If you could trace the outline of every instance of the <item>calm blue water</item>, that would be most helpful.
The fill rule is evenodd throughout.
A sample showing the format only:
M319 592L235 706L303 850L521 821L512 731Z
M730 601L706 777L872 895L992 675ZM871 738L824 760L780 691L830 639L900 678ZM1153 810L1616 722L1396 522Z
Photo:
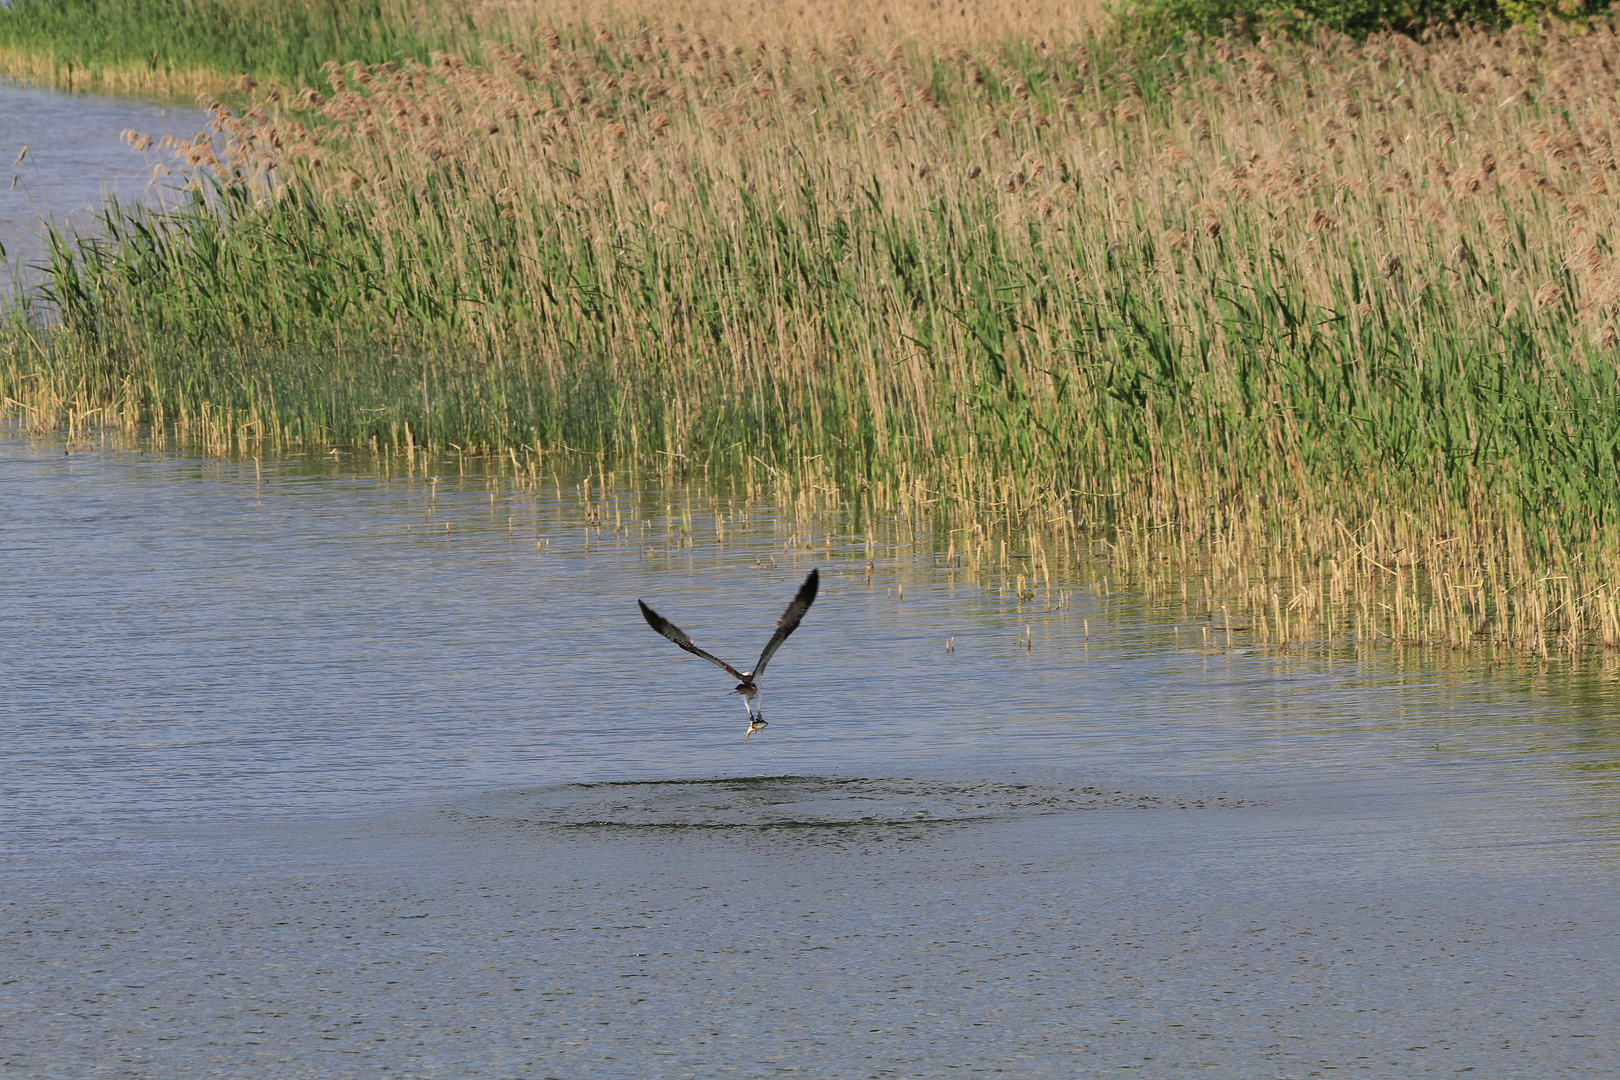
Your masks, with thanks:
M126 129L149 135L159 142L168 135L188 140L207 127L207 116L201 110L132 99L59 92L0 80L0 247L25 284L39 281L36 266L45 255L40 235L45 222L54 221L88 229L94 212L112 196L125 203L173 198L172 178L154 174L154 168L169 161L158 149L141 154L121 140ZM9 279L0 266L0 307L9 302Z
M318 457L237 462L10 436L0 446L0 1076L413 1076L1154 1076L1613 1076L1619 1064L1620 729L1613 662L1529 663L1484 653L1203 651L1194 613L1077 586L1073 604L1048 613L944 563L929 537L880 528L874 540L720 499L727 542L716 543L715 502L696 489L622 483L590 526L576 475L522 495L440 461L436 482L372 462ZM748 665L810 566L823 572L822 595L761 682L769 727L745 744L746 716L725 675L650 632L634 606L643 597L717 654Z

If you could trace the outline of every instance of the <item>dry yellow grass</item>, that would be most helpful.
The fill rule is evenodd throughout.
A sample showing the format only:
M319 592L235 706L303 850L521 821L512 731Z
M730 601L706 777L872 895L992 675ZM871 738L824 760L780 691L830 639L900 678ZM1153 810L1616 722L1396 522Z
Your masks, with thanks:
M298 97L318 103L325 123L311 128L264 99L237 118L221 113L236 165L309 169L335 198L362 186L381 208L451 160L467 167L467 197L492 198L513 208L614 196L594 210L603 237L645 224L623 217L627 204L665 223L685 223L691 173L749 179L733 191L781 194L799 182L793 157L813 145L816 167L835 177L878 180L890 209L907 214L985 191L999 191L1006 224L1061 227L1076 213L1105 218L1115 242L1156 245L1163 273L1178 277L1179 256L1241 231L1244 246L1285 250L1313 302L1329 306L1352 273L1374 294L1406 303L1442 283L1468 294L1468 283L1494 267L1514 283L1508 303L1537 310L1573 308L1596 340L1611 344L1620 270L1608 239L1620 201L1615 140L1620 134L1615 36L1603 23L1594 33L1544 36L1465 34L1424 45L1396 35L1359 44L1329 35L1306 46L1212 42L1204 50L1213 66L1168 89L1169 107L1150 108L1125 73L1084 71L1068 82L1051 49L1035 49L1036 88L1026 73L964 50L773 48L751 38L719 39L698 30L600 28L578 46L523 52L491 45L489 63L474 67L449 57L434 66L333 72L333 85ZM1208 300L1194 272L1173 288L1195 306ZM812 25L838 27L839 4ZM951 87L948 104L933 100L938 83Z
M850 0L673 0L669 3L641 0L627 2L540 0L536 2L484 3L472 9L478 25L511 30L507 40L519 43L539 42L544 28L589 25L632 27L642 24L667 28L673 32L692 32L741 44L846 46L887 49L898 42L913 41L932 46L992 47L1013 40L1072 43L1101 27L1106 16L1104 0L895 0L877 5Z

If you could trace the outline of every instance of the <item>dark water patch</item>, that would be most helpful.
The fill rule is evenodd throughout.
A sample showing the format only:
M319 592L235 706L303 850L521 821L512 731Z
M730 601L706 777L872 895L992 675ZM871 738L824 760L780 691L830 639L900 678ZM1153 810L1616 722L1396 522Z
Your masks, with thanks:
M918 829L1024 817L1106 810L1184 810L1229 809L1257 805L1255 801L1223 793L1207 796L1163 795L1115 789L998 781L786 775L697 779L644 780L567 784L483 798L472 806L449 811L453 818L469 823L526 828L637 832L698 830L702 831L843 830L854 828Z

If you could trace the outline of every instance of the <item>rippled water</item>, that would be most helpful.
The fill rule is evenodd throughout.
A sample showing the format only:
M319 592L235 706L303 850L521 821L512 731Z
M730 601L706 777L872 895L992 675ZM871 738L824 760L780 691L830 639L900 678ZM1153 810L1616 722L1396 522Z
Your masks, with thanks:
M1204 651L1193 613L1085 587L1060 611L1018 603L916 545L823 534L732 505L721 545L702 499L654 484L617 494L601 528L587 526L576 478L520 496L440 462L436 481L327 457L231 462L0 438L0 914L0 1074L23 1076L935 1076L953 1074L1287 1077L1321 1075L1613 1076L1619 1059L1620 731L1612 660L1536 664L1490 653ZM718 654L746 664L810 566L822 568L822 595L763 681L768 728L745 744L746 717L725 676L650 632L634 607L644 597Z
M208 117L197 108L154 103L138 99L68 93L0 81L0 196L0 246L26 283L38 281L36 266L44 256L40 235L46 221L87 227L94 212L112 196L125 203L159 199L168 190L166 178L154 176L154 167L167 159L156 153L138 153L121 140L124 130L134 130L158 140L171 135L187 140L206 128ZM7 280L0 276L0 307L7 299Z

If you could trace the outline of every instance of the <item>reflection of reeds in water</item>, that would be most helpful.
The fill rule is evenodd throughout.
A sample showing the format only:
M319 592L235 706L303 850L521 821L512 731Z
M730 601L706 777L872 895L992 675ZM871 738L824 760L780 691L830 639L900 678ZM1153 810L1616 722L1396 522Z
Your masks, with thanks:
M453 445L521 462L563 449L661 461L674 473L740 475L785 499L832 500L858 513L942 523L958 554L1042 575L1053 558L1088 559L1099 534L1130 582L1156 589L1168 564L1194 604L1228 603L1261 642L1316 640L1329 625L1400 641L1620 645L1614 577L1619 429L1614 360L1620 269L1608 242L1616 205L1615 78L1604 61L1611 33L1485 36L1206 45L1182 72L1131 68L1101 45L1006 48L794 44L668 28L570 25L524 50L491 44L482 62L330 69L328 85L218 116L228 149L192 148L193 166L246 179L170 218L123 224L100 246L59 243L51 285L64 327L39 361L37 337L9 344L7 394L41 414L103 407L121 423L149 422L215 449L338 443L417 456Z
M904 578L886 576L922 555L949 579L984 588L1001 597L1024 649L1038 649L1026 618L1073 619L1085 603L1143 605L1167 619L1166 635L1178 637L1182 626L1212 652L1252 648L1305 653L1335 647L1454 649L1533 646L1543 657L1597 646L1620 668L1620 653L1614 650L1618 617L1612 591L1580 597L1545 579L1521 595L1481 593L1430 581L1415 560L1394 558L1397 569L1364 560L1345 565L1332 558L1310 563L1277 544L1251 551L1193 552L1184 560L1140 533L1120 532L1108 537L1005 522L952 527L948 516L861 513L860 507L798 488L791 495L732 476L693 488L673 475L603 470L571 484L541 470L540 487L513 486L512 491L574 491L584 522L599 529L606 541L642 545L651 557L692 560L724 557L725 544L757 544L761 528L773 534L784 567L820 558L846 564L842 575L901 602ZM646 487L675 493L648 501Z
M481 485L489 500L487 523L549 555L552 538L524 531L537 503L556 504L587 534L586 552L617 547L639 549L652 565L744 567L738 552L752 552L757 570L800 570L821 564L856 588L875 589L900 606L921 562L950 583L978 588L998 597L1007 617L1006 637L1051 663L1077 659L1042 653L1043 630L1059 619L1085 624L1087 638L1118 611L1160 619L1166 646L1312 656L1325 649L1360 648L1495 654L1497 646L1572 657L1595 648L1604 670L1620 673L1615 597L1609 589L1579 597L1563 580L1542 579L1520 592L1456 589L1452 582L1433 583L1424 567L1397 555L1389 567L1364 556L1356 562L1306 558L1271 540L1180 549L1147 531L1123 529L1104 533L1004 518L977 520L935 501L875 512L868 501L830 486L796 485L764 473L688 474L667 461L610 466L598 456L514 448L499 456L415 449L408 453L360 451L303 454L304 462L326 461L325 469L413 481L425 492L426 531L451 539L449 523L435 521L439 481ZM81 416L69 450L149 448L152 438L133 439ZM939 641L949 654L967 640L959 629ZM479 532L477 521L455 524L455 536Z

